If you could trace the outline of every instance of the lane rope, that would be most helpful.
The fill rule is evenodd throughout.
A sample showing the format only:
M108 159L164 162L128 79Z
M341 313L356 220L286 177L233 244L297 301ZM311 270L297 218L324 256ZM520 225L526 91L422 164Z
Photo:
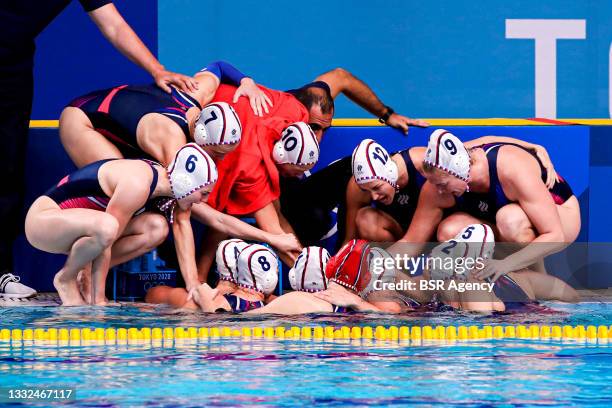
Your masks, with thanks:
M154 344L183 340L203 342L222 339L240 339L244 341L255 341L259 339L272 340L333 341L338 340L367 340L392 342L407 341L413 344L425 341L429 343L440 341L460 342L509 339L584 342L596 344L612 344L612 325L587 326L551 325L535 325L455 326L330 326L252 327L232 328L224 326L218 327L184 327L72 328L0 329L0 347L7 343L13 346L40 345L73 345L71 346L126 344Z

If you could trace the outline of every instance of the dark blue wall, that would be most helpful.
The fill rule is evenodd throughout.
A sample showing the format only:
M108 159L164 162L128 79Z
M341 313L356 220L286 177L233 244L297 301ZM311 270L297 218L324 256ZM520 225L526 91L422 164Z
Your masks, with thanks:
M93 90L106 88L117 84L150 82L151 79L147 73L124 57L105 39L77 1L73 1L60 16L54 20L38 38L35 62L35 93L32 119L57 119L63 107L72 99ZM157 56L157 0L119 0L114 3L122 15L152 52Z

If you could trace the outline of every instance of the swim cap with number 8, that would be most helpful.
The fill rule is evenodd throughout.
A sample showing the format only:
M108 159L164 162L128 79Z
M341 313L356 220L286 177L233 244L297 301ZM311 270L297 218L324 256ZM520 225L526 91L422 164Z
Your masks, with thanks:
M273 292L276 287L278 280L278 257L268 248L259 244L251 244L242 250L238 258L238 285L247 288L261 292L267 295Z
M201 147L194 143L188 143L181 148L176 154L174 159L170 164L168 168L168 174L174 199L180 200L201 189L216 182L218 178L217 168L214 162L206 152Z
M309 125L303 122L296 122L285 128L281 135L281 139L276 142L273 149L273 159L277 164L314 165L318 160L320 151L318 142L315 135Z

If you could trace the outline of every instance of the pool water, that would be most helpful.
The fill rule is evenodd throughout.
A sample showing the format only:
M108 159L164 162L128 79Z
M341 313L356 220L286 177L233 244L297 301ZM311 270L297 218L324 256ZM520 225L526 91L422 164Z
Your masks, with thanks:
M612 405L612 345L530 340L493 340L408 346L396 342L273 340L260 339L249 341L233 338L225 338L203 342L185 342L163 347L138 345L88 346L69 347L41 346L11 347L8 343L0 342L0 389L11 386L29 387L68 386L76 388L76 399L70 403L79 406L226 406L365 405L482 406L497 404L529 406ZM164 307L127 306L112 308L90 308L22 307L0 308L0 316L3 328L218 326L240 327L247 326L366 325L481 325L489 324L606 325L612 322L612 302L591 302L574 305L548 304L555 312L525 315L479 316L464 314L411 314L399 317L386 315L315 316L254 318L242 316L177 314Z

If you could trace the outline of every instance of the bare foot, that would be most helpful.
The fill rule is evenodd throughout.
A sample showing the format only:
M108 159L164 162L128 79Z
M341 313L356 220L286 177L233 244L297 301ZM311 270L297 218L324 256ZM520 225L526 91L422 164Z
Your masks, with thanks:
M63 269L56 274L54 278L53 283L62 301L62 306L79 306L87 304L82 297L76 280L72 279L65 279Z
M91 264L89 266L83 269L78 273L77 280L79 287L80 292L82 297L89 303L91 299L92 294L91 285Z

